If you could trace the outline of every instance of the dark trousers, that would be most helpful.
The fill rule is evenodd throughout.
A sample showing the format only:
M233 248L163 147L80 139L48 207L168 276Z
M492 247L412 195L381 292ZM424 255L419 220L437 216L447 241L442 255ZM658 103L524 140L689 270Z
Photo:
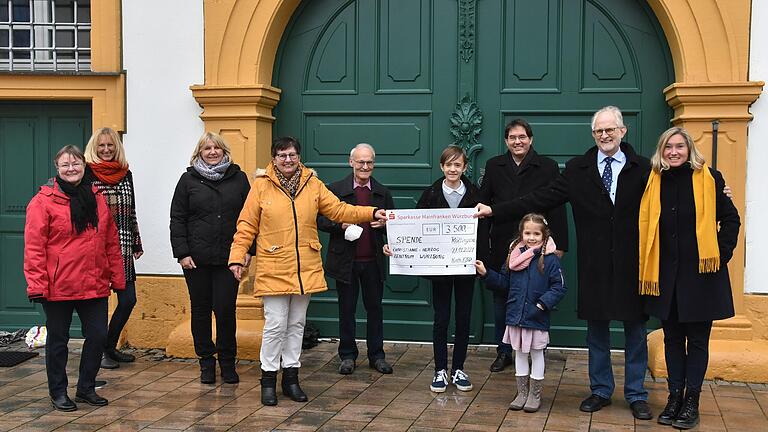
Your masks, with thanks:
M668 389L673 390L687 389L687 391L700 392L708 364L709 354L708 350L712 321L682 323L678 321L677 305L673 302L668 319L662 321L665 349L665 359L668 372Z
M126 281L126 288L123 290L116 290L118 302L116 307L109 322L106 345L105 349L115 349L122 331L130 317L132 311L135 305L137 300L136 296L135 281Z
M507 292L500 293L493 290L494 321L495 339L497 346L497 353L506 353L511 355L512 351L512 345L501 342L503 338L506 328L506 312Z
M238 286L238 282L226 265L199 265L194 269L184 269L184 273L190 297L191 307L191 327L195 351L198 357L207 364L213 361L213 356L217 353L220 364L234 364L237 349L236 336L236 302ZM216 319L216 341L215 346L212 338L212 311Z
M82 332L85 339L80 360L77 392L84 393L91 393L94 389L95 378L98 373L107 335L107 325L108 303L107 297L97 299L43 302L42 306L46 315L47 336L45 350L46 356L45 360L49 391L50 395L55 396L66 394L68 383L66 368L68 357L68 344L73 311L76 310L82 324Z
M452 293L454 297L455 319L455 333L452 366L452 370L463 369L468 345L473 291L475 280L474 276L460 277L441 277L432 280L432 299L434 311L433 340L433 347L435 363L435 370L447 369L447 348L448 330L451 314L451 305Z
M337 280L336 284L339 310L339 325L340 341L338 351L340 359L357 359L359 353L355 342L356 328L356 320L355 315L359 293L362 290L363 302L367 316L367 330L366 334L367 354L369 362L385 358L383 347L383 310L382 306L383 288L379 269L376 261L368 262L356 262L353 265L351 285Z

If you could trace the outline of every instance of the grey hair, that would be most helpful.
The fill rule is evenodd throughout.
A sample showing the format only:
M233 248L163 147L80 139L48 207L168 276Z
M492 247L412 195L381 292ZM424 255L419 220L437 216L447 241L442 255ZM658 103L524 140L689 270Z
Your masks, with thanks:
M370 150L372 154L374 159L376 154L374 149L370 144L366 143L358 143L350 152L350 159L354 158L353 157L354 151L358 149L365 149Z
M623 121L623 116L621 111L618 107L614 106L605 106L596 112L593 116L591 122L591 129L594 130L595 126L596 118L601 114L607 112L613 114L617 123L617 127L622 128L626 127Z

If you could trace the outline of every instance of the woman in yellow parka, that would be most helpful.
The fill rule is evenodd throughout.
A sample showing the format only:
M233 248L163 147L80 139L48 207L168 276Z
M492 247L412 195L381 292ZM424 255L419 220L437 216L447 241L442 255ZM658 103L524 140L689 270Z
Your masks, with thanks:
M258 170L239 218L229 257L230 268L239 281L242 277L248 249L256 238L254 295L263 297L265 321L260 357L262 373L261 384L262 405L277 405L276 376L281 363L283 371L281 385L283 393L299 403L308 399L297 382L306 314L311 294L327 290L322 264L316 221L318 213L338 223L358 224L376 219L385 220L384 209L346 204L329 191L315 173L300 162L301 145L293 137L281 137L274 140L271 150L272 161L265 170Z

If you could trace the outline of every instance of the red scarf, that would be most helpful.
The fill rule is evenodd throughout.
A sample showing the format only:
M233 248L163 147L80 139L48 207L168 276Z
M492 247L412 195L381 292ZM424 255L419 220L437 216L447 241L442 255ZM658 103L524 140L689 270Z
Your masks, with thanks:
M127 165L123 167L118 161L104 161L99 163L90 163L88 164L98 180L105 184L114 185L120 182L124 178L127 173L128 169Z
M523 251L523 247L519 244L514 249L510 251L509 262L509 269L515 271L519 271L528 267L535 253L539 251L542 248L527 248ZM556 249L555 241L551 237L548 240L545 250L545 254L553 253Z

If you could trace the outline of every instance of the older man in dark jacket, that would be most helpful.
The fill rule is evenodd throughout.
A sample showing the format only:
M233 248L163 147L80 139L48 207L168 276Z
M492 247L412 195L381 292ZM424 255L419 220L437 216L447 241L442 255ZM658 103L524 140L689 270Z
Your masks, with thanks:
M384 222L376 221L359 226L335 223L320 215L317 224L320 230L331 233L324 267L326 275L336 280L339 310L339 325L340 341L338 350L341 361L339 373L350 374L354 371L358 354L355 338L356 323L355 314L359 292L362 290L364 306L367 314L367 354L370 367L384 374L392 373L392 367L386 362L383 347L383 313L382 302L385 271L382 248L384 244ZM332 184L328 187L339 199L351 204L372 206L383 209L395 208L390 191L372 177L375 160L375 151L369 144L360 143L351 151L349 161L353 173L342 180Z
M523 119L515 119L505 126L504 137L508 151L487 161L480 191L481 202L493 205L513 200L547 185L559 176L559 169L556 161L538 154L533 148L533 131L529 123ZM489 231L479 230L478 235L479 241L488 243L479 247L480 259L485 261L489 267L499 272L508 253L510 243L518 234L521 215L509 218L490 218ZM505 320L507 296L507 291L493 291L495 338L497 345L497 357L489 368L493 372L498 372L514 362L511 345L501 342L507 324ZM527 211L540 211L546 216L558 249L558 256L562 257L562 253L568 250L568 235L565 205L560 205L546 211L536 208L531 208ZM489 248L488 257L483 257L485 248Z
M578 317L587 321L587 344L589 352L589 371L591 395L581 403L580 410L587 412L594 412L611 403L611 397L615 388L610 359L610 320L618 320L623 322L625 341L625 372L624 395L636 418L646 420L652 417L643 383L647 366L646 317L638 290L638 223L639 207L650 169L649 160L635 153L630 144L621 141L627 132L619 108L608 106L596 112L592 120L592 133L596 144L583 155L570 160L561 176L548 186L517 200L489 207L481 205L479 216L494 215L497 219L517 215L529 208L550 208L568 201L571 203L578 242Z

